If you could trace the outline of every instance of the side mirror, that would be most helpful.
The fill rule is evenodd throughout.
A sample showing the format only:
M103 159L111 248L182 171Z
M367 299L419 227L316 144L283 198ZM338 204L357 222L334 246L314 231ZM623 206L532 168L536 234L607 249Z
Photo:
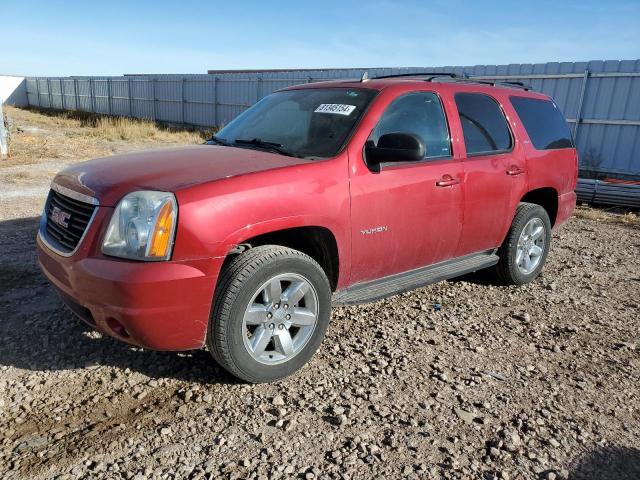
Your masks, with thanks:
M366 154L367 162L375 165L388 162L409 162L423 160L426 154L426 147L422 138L418 135L410 133L391 133L380 136L376 147L371 140L366 143Z

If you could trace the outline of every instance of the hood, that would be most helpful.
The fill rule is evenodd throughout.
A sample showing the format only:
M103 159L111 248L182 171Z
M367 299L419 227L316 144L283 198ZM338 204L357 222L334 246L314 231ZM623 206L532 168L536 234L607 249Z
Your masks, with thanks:
M74 165L60 172L53 180L56 184L98 199L101 205L114 206L123 196L132 191L143 190L175 191L195 185L240 175L312 162L313 161L256 150L212 145L196 145L185 147L141 152L107 157L89 161Z

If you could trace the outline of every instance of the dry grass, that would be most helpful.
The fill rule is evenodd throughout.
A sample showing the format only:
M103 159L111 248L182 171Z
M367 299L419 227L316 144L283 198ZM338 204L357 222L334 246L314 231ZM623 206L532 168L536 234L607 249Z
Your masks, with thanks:
M157 140L180 143L198 143L210 137L215 132L210 129L199 129L168 126L145 119L136 119L125 117L112 117L83 112L49 110L41 109L18 109L14 107L8 107L8 116L18 116L36 125L64 127L68 129L89 129L80 133L113 141L118 140L136 141L141 140Z
M38 163L44 160L59 159L72 162L129 151L174 145L195 144L201 143L213 134L213 130L202 130L174 127L160 124L147 120L102 116L80 112L74 112L6 107L6 114L12 125L10 132L9 159L2 162L1 166Z
M31 173L22 171L17 171L19 172L12 173L6 177L6 181L10 183L17 184L21 184L30 183L34 177Z
M597 208L585 205L579 205L574 212L574 217L602 222L622 224L640 227L640 216L638 213L618 208L611 208L605 209Z
M200 131L172 130L158 126L156 123L146 120L139 120L121 117L103 117L97 119L87 133L94 137L98 137L113 141L118 140L136 141L145 140L157 140L170 142L191 143L200 143L207 138Z

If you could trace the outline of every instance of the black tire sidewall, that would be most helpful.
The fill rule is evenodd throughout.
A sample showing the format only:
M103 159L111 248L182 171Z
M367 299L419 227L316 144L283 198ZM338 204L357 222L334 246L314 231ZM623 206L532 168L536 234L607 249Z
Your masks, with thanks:
M510 232L508 246L508 267L511 283L520 284L528 283L538 277L544 267L551 245L551 225L549 217L545 209L539 205L529 204L523 204L516 215ZM516 263L517 247L518 240L524 228L528 222L534 218L538 218L543 222L545 229L545 243L542 258L538 266L530 274L525 274L520 271Z
M282 378L292 374L309 361L323 340L329 322L331 306L331 290L326 276L319 266L313 262L302 257L286 256L277 258L261 266L255 273L245 280L232 302L224 327L223 335L227 351L234 368L242 379L252 382L266 382ZM243 317L247 306L258 288L271 278L284 273L292 273L300 275L307 279L315 289L318 300L318 315L316 327L310 339L300 352L289 361L274 365L266 365L254 360L246 349L243 340ZM220 292L224 295L229 292Z

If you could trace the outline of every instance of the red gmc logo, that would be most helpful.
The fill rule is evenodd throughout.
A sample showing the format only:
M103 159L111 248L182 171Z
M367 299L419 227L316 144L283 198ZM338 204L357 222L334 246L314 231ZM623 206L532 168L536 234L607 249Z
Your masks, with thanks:
M57 224L65 228L68 228L68 221L70 218L70 214L61 210L59 207L54 206L52 211L50 215L50 219Z

